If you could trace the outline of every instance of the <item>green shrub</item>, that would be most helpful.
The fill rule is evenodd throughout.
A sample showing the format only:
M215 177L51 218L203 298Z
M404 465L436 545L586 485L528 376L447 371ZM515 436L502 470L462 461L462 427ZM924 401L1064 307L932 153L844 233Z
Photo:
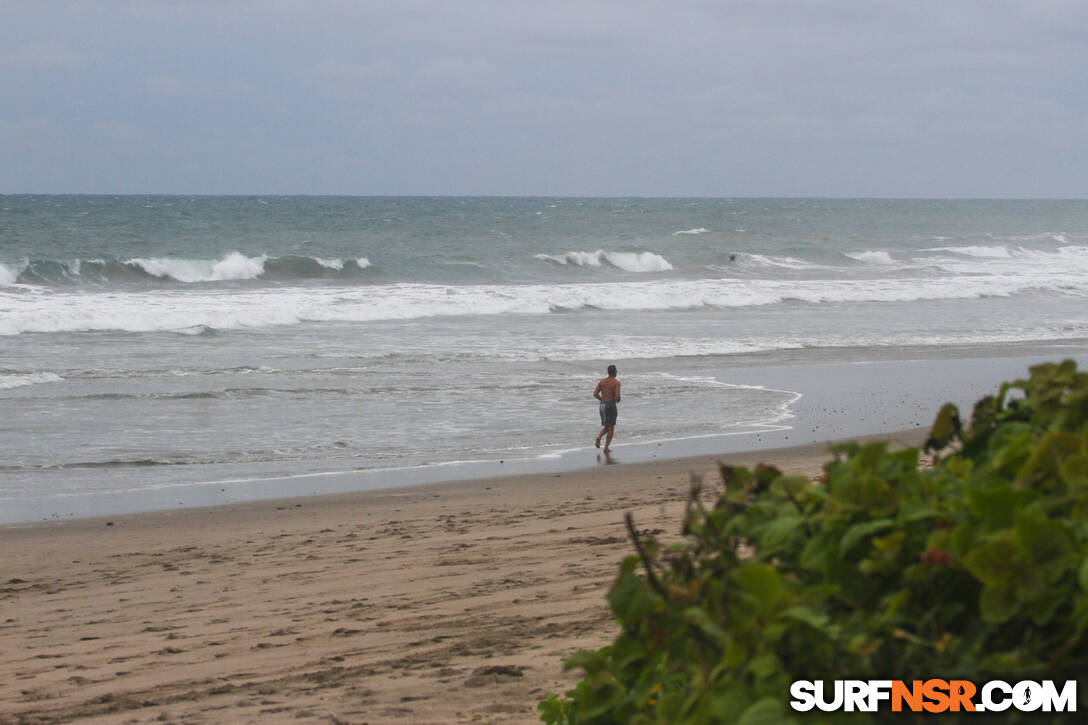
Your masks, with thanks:
M650 537L638 537L629 516L627 523L637 554L624 560L607 601L621 628L612 645L571 655L565 667L584 669L584 678L564 698L551 694L538 706L545 723L745 723L913 721L914 715L791 712L789 688L794 680L961 678L970 680L1075 679L1088 671L1088 377L1070 361L1031 367L1029 379L1003 384L997 394L977 402L968 429L961 430L958 411L951 403L940 410L926 448L937 452L933 466L920 469L918 449L891 452L885 443L838 445L818 482L760 465L753 470L721 466L724 489L709 509L699 482L694 479L681 541L666 547ZM1075 714L1047 714L1047 723L1080 721ZM941 722L958 722L957 714L944 714ZM1001 719L1016 720L1011 709Z

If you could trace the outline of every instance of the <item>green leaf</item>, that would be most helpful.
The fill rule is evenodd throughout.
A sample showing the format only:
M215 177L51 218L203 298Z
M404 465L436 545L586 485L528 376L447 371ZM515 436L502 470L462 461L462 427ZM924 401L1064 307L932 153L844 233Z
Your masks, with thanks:
M735 725L794 725L798 721L788 715L782 699L768 697L758 701L746 709L737 721Z
M747 669L756 679L765 679L770 677L780 670L782 665L777 656L772 652L764 652L752 658L749 663Z
M631 622L638 621L661 608L663 604L661 597L650 589L644 580L630 572L625 572L618 578L608 596L608 601L611 609L622 622Z
M1081 496L1088 494L1088 455L1081 454L1069 458L1059 469L1059 476L1066 485L1071 493Z
M812 482L805 476L794 475L792 476L781 476L772 483L770 489L773 494L782 498L791 499L798 499L808 492L813 486Z
M801 605L788 608L782 611L780 616L804 623L817 630L824 632L828 631L828 626L831 619L825 614L819 613L806 606Z
M991 538L975 548L969 553L964 562L967 570L980 581L989 585L1004 585L1008 584L1013 575L1012 565L1020 555L1013 532L1007 531Z
M1005 484L985 487L981 486L972 487L967 493L967 502L972 513L979 518L987 531L1012 526L1014 513L1025 505L1035 497L1035 493L1029 489L1014 490L1010 482Z
M622 631L616 638L611 648L611 658L614 666L618 671L646 660L650 654L645 643L638 637Z
M1088 557L1085 557L1080 567L1078 580L1081 587L1085 592L1088 592Z
M982 591L979 601L980 613L984 621L996 624L1002 624L1015 615L1019 607L1019 603L1015 594L1011 588L992 586L987 585Z
M763 606L763 611L769 611L780 599L783 595L782 584L779 574L770 566L763 564L749 564L740 568L735 575L736 580L745 591L759 600Z
M949 545L951 552L955 558L962 560L966 558L974 545L978 534L978 521L968 519L962 522L954 528L949 538Z
M849 553L851 549L863 539L870 535L889 528L894 525L894 521L888 518L885 518L856 524L849 528L843 536L839 544L840 551L845 555Z
M940 450L948 446L961 432L961 424L958 409L953 403L947 403L940 409L932 427L930 435L924 446L925 450Z
M829 559L836 558L838 553L837 545L837 538L833 541L830 534L820 534L804 542L800 560L801 566L810 570L818 570L823 569L827 566Z
M758 544L763 547L773 548L785 544L792 537L798 533L804 522L804 518L798 515L791 515L777 518L762 529Z
M548 725L566 725L569 721L569 707L567 703L563 701L554 693L548 693L545 699L538 703L537 708L540 713L542 721Z
M887 481L878 475L870 473L857 473L848 477L844 477L837 481L832 490L833 496L838 502L861 509L869 511L883 511L888 510L893 506L895 499L895 493Z
M713 641L724 648L729 644L732 638L722 627L712 620L708 613L703 609L699 607L688 607L684 612L684 618L693 626L697 628Z
M1054 476L1060 463L1080 453L1080 436L1062 431L1052 430L1036 443L1032 451L1018 474L1018 480L1025 481Z
M717 692L712 692L709 710L712 717L717 719L711 722L735 722L738 713L743 713L752 703L752 699L745 687L729 687Z
M583 720L590 720L607 712L624 698L624 688L613 681L609 680L603 682L595 683L584 695L579 701L579 714Z
M1063 574L1074 565L1073 554L1076 545L1071 533L1061 523L1025 515L1021 515L1016 518L1015 531L1018 544L1027 554L1029 560L1034 567L1045 571L1051 580Z
M564 662L564 669L569 670L577 668L582 668L588 673L593 673L607 668L607 657L602 651L583 650L575 653L567 657Z

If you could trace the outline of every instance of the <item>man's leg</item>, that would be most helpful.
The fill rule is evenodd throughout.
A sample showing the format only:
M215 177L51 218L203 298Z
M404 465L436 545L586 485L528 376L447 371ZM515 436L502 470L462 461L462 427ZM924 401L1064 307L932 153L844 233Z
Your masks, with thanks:
M610 452L610 445L613 438L614 432L614 426L609 426L606 428L607 436L603 450L607 453Z
M608 427L602 427L602 428L595 440L595 447L600 447L601 438L605 436L608 431Z

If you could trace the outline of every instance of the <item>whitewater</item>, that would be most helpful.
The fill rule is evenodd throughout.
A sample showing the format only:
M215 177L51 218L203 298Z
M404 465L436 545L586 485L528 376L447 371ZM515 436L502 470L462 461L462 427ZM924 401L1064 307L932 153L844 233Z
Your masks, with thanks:
M1064 353L1088 346L1088 202L678 199L484 199L281 197L96 197L0 196L0 400L6 415L0 447L0 520L5 508L194 486L217 491L221 481L305 481L312 474L414 470L466 461L530 461L580 454L595 433L591 389L609 361L619 364L625 392L622 444L649 450L669 441L752 436L789 427L803 393L780 380L762 386L758 369L901 361Z

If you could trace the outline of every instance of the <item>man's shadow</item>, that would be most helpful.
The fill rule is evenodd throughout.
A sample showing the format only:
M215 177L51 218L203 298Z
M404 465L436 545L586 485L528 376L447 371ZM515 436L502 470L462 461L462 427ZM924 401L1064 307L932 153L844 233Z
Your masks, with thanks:
M608 465L612 465L618 463L618 460L615 459L611 452L607 452L603 451L598 452L596 459L599 464Z

